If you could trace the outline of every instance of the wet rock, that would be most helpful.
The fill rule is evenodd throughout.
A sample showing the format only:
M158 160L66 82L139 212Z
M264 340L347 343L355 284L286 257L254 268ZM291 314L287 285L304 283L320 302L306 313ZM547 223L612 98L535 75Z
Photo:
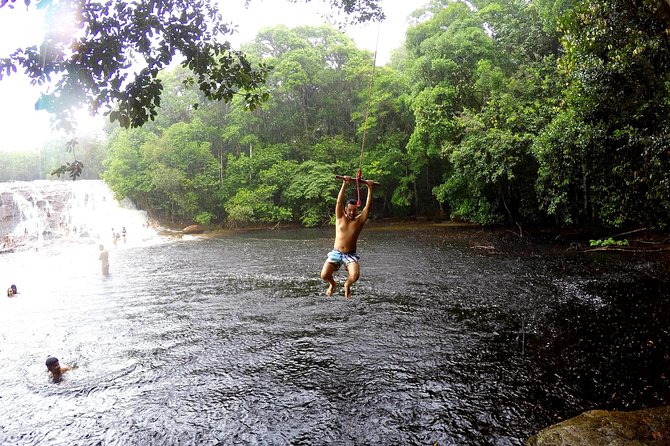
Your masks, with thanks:
M586 412L580 415L544 429L527 441L526 446L635 446L666 445L670 444L670 406L628 412L595 410Z
M182 229L182 233L185 234L200 234L204 232L205 232L205 227L204 227L200 225L191 225Z

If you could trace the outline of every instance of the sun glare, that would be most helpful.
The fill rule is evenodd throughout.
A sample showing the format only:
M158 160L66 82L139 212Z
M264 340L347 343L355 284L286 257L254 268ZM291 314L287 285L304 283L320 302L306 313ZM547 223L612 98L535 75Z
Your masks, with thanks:
M91 137L101 135L103 134L103 130L106 117L100 115L92 116L89 113L85 108L83 108L74 113L74 117L76 125L76 136L84 136Z

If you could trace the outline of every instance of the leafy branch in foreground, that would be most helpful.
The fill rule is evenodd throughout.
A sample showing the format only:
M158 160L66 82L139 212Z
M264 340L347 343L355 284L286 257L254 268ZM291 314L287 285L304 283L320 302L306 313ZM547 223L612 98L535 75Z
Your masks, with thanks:
M50 173L52 175L56 175L60 178L61 175L65 175L67 173L69 177L73 180L80 176L83 170L84 164L80 161L75 159L72 163L66 162L66 164L61 166Z
M48 87L37 102L36 108L50 111L59 127L69 130L73 128L73 112L86 106L92 115L102 112L122 127L139 127L156 117L164 84L157 75L176 60L193 72L193 80L207 99L229 101L239 93L246 107L252 111L270 96L264 85L270 68L262 63L253 66L242 52L232 49L227 39L235 30L222 16L215 0L154 0L139 2L123 0L23 0L27 8L33 6L45 12L46 30L42 45L18 49L7 57L0 59L0 79L22 68L34 84ZM354 22L383 19L378 0L328 0L333 8L351 16ZM0 0L0 7L13 8L15 0Z
M83 163L75 158L75 160L71 163L67 162L51 172L50 175L56 175L60 178L61 175L65 175L67 173L72 180L74 180L81 175L84 167ZM66 142L66 152L74 154L74 150L79 141L75 137Z
M247 106L252 109L268 96L262 88L269 68L261 64L254 68L243 54L231 48L225 37L233 30L224 20L212 0L157 0L145 2L128 2L124 0L109 0L102 2L83 0L41 0L36 2L36 8L45 10L46 30L42 45L16 49L10 56L0 60L0 79L22 68L34 84L51 87L42 94L35 108L50 111L61 128L72 130L72 112L86 105L91 114L103 113L123 127L138 127L155 118L163 87L158 74L179 56L182 65L190 68L204 96L208 99L230 101L235 94L242 93Z

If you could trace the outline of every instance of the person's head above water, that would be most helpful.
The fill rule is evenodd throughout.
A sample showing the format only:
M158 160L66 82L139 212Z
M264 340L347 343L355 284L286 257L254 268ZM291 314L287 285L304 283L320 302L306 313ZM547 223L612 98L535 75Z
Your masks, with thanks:
M51 371L60 368L58 359L50 356L46 360L46 366L50 372Z
M61 366L58 359L54 357L50 356L46 360L46 364L48 371L52 376L54 382L59 382L63 373L70 371L73 367L65 365Z

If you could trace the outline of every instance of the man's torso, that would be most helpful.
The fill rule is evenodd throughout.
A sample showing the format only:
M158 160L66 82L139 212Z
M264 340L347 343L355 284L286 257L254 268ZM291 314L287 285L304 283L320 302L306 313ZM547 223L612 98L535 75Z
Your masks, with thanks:
M334 244L334 248L342 252L347 253L356 252L357 239L362 229L364 222L360 221L360 216L353 220L349 220L346 216L344 216L336 220L336 235Z

